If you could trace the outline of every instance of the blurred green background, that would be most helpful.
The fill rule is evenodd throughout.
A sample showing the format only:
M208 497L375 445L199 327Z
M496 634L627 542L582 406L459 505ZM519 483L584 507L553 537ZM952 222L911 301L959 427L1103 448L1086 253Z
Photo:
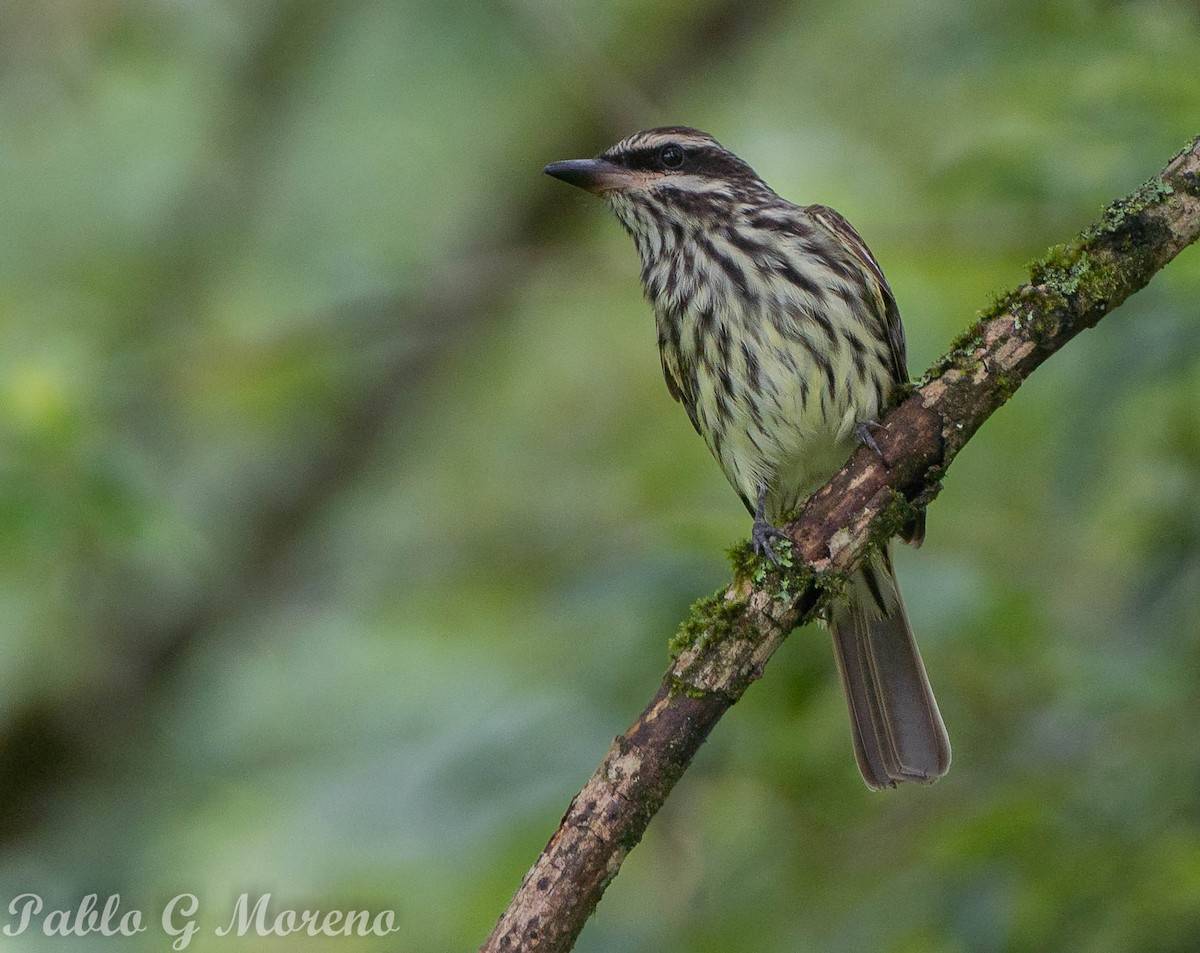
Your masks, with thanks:
M1105 201L1134 189L1200 129L1200 11L1194 2L1103 2L540 0L4 0L0 21L0 910L22 891L70 908L91 892L147 913L138 939L5 938L6 950L165 950L161 905L186 890L204 904L194 950L468 950L481 943L574 793L659 683L669 638L689 603L729 579L723 549L749 530L745 513L663 385L632 244L598 202L540 175L546 161L591 155L637 128L683 122L714 132L788 198L833 204L861 230L886 270L907 321L911 369L918 374L997 292L1023 280L1023 263L1086 226ZM955 767L940 785L871 795L859 780L827 635L799 631L713 735L586 927L578 951L1194 951L1200 926L1200 254L1193 249L1036 375L963 452L931 512L926 547L896 554L907 602L955 747ZM217 939L239 893L271 892L278 906L395 909L400 932L383 940Z

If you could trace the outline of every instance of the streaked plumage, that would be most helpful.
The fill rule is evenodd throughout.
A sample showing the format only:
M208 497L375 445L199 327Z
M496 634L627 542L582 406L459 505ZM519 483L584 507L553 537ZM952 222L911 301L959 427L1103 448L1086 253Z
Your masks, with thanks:
M655 314L662 365L669 392L679 401L755 519L753 541L768 556L777 525L846 462L862 425L879 419L896 384L907 379L904 338L897 305L881 270L860 236L840 214L822 205L797 206L777 196L748 165L706 134L686 127L664 127L631 135L592 160L553 163L546 172L604 197L635 241L642 263L641 282ZM904 779L932 780L946 772L950 757L948 740L913 639L885 547L854 576L846 601L832 612L831 628L849 703L859 765L869 786L883 787ZM924 521L905 532L906 540L920 542Z

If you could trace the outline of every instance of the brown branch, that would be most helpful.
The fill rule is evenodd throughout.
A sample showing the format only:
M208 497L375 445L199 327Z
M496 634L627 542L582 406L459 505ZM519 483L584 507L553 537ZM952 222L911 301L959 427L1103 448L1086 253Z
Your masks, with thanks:
M1200 141L1198 137L1157 176L1136 192L1108 207L1097 224L1031 267L1031 281L1000 300L969 329L886 418L876 438L882 457L863 447L808 503L798 520L787 528L804 568L784 574L764 571L748 559L725 593L698 603L682 629L675 660L654 698L625 734L616 739L597 771L571 803L560 824L480 951L560 953L569 950L607 887L713 726L762 672L768 660L795 626L819 618L841 575L853 567L876 540L889 538L913 505L925 505L936 495L947 466L979 427L1043 361L1138 290L1200 234Z

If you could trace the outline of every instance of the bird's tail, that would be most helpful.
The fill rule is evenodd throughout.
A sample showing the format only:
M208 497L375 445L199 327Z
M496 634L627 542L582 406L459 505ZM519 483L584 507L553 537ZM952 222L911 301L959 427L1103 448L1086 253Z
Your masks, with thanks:
M848 597L834 609L830 622L835 650L849 707L856 755L863 776L869 788L878 789L906 780L932 782L947 772L951 758L949 740L908 621L886 546L851 576Z

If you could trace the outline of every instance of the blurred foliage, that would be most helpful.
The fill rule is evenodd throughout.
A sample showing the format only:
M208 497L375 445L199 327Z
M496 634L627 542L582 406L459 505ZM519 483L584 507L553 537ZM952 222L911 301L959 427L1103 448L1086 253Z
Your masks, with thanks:
M305 949L305 942L213 937L239 893L266 891L291 907L395 908L401 932L384 940L319 940L322 949L464 950L481 942L573 794L657 684L671 632L690 601L728 578L722 550L748 529L744 513L662 384L633 248L599 204L539 176L545 161L592 154L635 128L680 121L711 130L788 197L838 206L870 241L901 302L917 372L1033 257L1084 227L1104 202L1137 187L1198 129L1200 12L1189 2L870 0L746 3L369 0L9 0L0 7L0 905L26 890L71 908L92 891L146 911L150 931L132 940L5 938L6 949L165 949L157 912L183 890L202 898L200 949ZM963 452L931 514L928 544L896 561L955 748L955 768L939 786L870 795L858 779L830 651L821 631L799 632L712 738L610 890L578 946L579 951L1189 951L1200 931L1200 258L1194 249L1038 373Z

